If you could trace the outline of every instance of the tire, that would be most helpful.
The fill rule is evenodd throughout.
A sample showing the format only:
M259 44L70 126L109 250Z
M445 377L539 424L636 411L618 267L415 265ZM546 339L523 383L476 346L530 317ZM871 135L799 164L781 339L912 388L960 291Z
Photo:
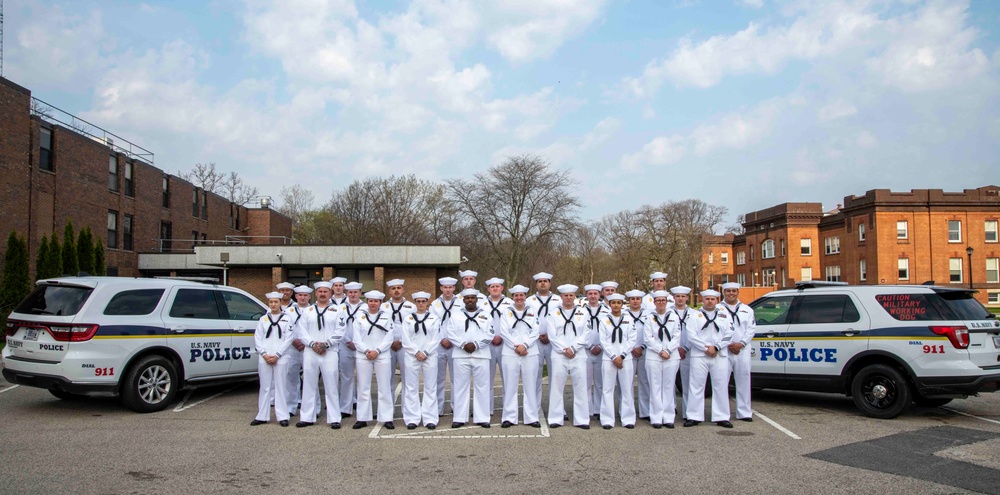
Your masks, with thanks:
M125 377L121 391L122 400L125 406L137 412L144 413L154 412L162 410L172 403L180 385L177 372L174 365L170 360L157 355L143 357L133 365Z
M942 406L951 402L954 398L928 398L916 396L913 401L917 406L930 408Z
M910 388L904 376L895 368L882 364L875 364L864 367L854 376L851 386L852 397L856 406L867 416L880 419L889 419L897 417L908 407L912 399Z
M49 389L48 391L54 396L62 400L71 401L83 399L86 395L68 392L60 389Z

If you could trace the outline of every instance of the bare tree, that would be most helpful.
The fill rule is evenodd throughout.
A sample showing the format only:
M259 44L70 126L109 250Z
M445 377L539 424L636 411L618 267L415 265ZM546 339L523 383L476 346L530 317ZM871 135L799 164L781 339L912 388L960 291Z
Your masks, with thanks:
M345 189L335 193L326 207L337 220L338 242L349 244L415 244L441 242L439 234L447 232L450 224L439 216L448 203L444 199L444 185L422 180L410 175L401 177L371 178L353 182Z
M180 174L181 178L187 180L196 186L204 190L211 192L216 193L220 187L224 179L224 174L217 171L215 163L196 163L190 172Z
M449 191L461 210L461 214L467 216L479 245L477 251L483 257L475 262L478 266L511 281L516 280L536 251L550 248L556 241L572 233L576 225L576 214L580 204L573 189L574 182L568 171L552 171L547 162L536 156L526 154L509 158L485 172L475 174L473 180L455 179L447 182Z
M224 178L220 187L221 191L212 191L228 198L231 202L242 205L248 202L256 196L259 196L258 188L247 185L243 180L236 172L231 172Z
M235 172L224 173L217 170L215 163L197 163L189 173L179 173L181 178L189 181L196 186L206 191L220 195L237 204L244 204L254 197L259 195L258 189L247 185L239 175Z
M298 243L307 242L302 239L306 237L302 231L304 217L313 210L314 196L312 192L297 184L282 187L279 194L280 198L280 203L276 210L292 219L292 234L293 242Z

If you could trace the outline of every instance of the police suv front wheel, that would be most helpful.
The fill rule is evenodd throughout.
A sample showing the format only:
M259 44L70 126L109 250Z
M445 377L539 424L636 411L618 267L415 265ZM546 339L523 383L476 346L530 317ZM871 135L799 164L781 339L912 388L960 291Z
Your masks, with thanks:
M852 397L855 404L866 416L882 419L891 419L901 414L911 402L911 392L905 377L895 368L882 364L873 364L863 368L854 376L851 386Z
M121 393L123 403L132 410L143 413L160 411L166 408L172 401L176 394L179 385L176 369L171 361L161 356L147 356L135 363L126 375Z

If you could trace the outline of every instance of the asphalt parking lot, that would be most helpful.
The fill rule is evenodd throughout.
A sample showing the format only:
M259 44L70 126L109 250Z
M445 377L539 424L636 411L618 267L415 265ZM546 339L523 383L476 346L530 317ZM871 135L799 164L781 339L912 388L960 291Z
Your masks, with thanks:
M248 426L256 411L257 382L208 387L180 394L177 402L163 412L141 415L124 409L115 398L100 397L65 402L40 389L14 386L0 380L0 493L195 493L238 492L323 493L333 488L342 493L590 493L612 489L616 493L666 492L833 493L1000 493L1000 393L956 401L939 408L913 408L895 420L876 420L861 415L846 396L759 390L754 396L755 422L737 422L731 431L706 422L694 428L654 429L641 420L635 429L602 430L594 418L591 430L519 426L501 430L498 410L489 429L473 426L452 430L450 416L442 417L439 430L407 430L397 418L395 431L376 426L352 431L353 418L346 418L340 431L319 425L308 428L280 428L275 422L255 427Z

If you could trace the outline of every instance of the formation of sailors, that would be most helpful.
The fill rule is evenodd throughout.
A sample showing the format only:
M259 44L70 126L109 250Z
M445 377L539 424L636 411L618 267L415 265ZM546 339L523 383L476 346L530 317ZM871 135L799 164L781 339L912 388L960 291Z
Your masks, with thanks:
M404 279L387 281L388 296L375 289L361 294L362 284L341 278L315 283L312 288L283 283L266 296L270 312L259 320L255 333L260 380L259 411L251 426L269 422L272 404L278 424L288 427L291 416L299 415L295 427L313 426L323 404L328 426L339 430L342 418L357 414L353 429L365 428L372 419L394 430L394 392L400 382L402 419L408 429L435 429L444 412L446 380L451 379L452 428L463 427L468 421L489 429L494 408L493 387L498 370L501 378L501 428L521 424L540 428L543 367L549 374L548 426L556 429L568 421L564 400L567 381L572 384L572 425L586 430L595 416L605 430L616 426L616 416L624 428L634 428L638 419L648 420L653 428L674 428L677 412L675 394L679 384L682 395L680 414L687 428L703 422L706 383L712 387L711 422L732 429L728 385L732 375L736 385L736 419L752 422L750 403L750 344L755 332L754 310L738 301L739 283L725 283L721 294L714 290L700 291L704 306L697 309L688 306L691 288L679 286L666 290L666 273L650 274L651 291L630 290L620 295L616 281L584 286L583 291L570 283L551 289L552 274L534 274L536 293L519 284L505 291L505 280L494 277L486 281L487 295L475 289L478 273L468 270L459 273L460 278L440 277L441 296L433 299L428 292L415 292L406 300ZM375 412L371 395L373 375L376 382Z

